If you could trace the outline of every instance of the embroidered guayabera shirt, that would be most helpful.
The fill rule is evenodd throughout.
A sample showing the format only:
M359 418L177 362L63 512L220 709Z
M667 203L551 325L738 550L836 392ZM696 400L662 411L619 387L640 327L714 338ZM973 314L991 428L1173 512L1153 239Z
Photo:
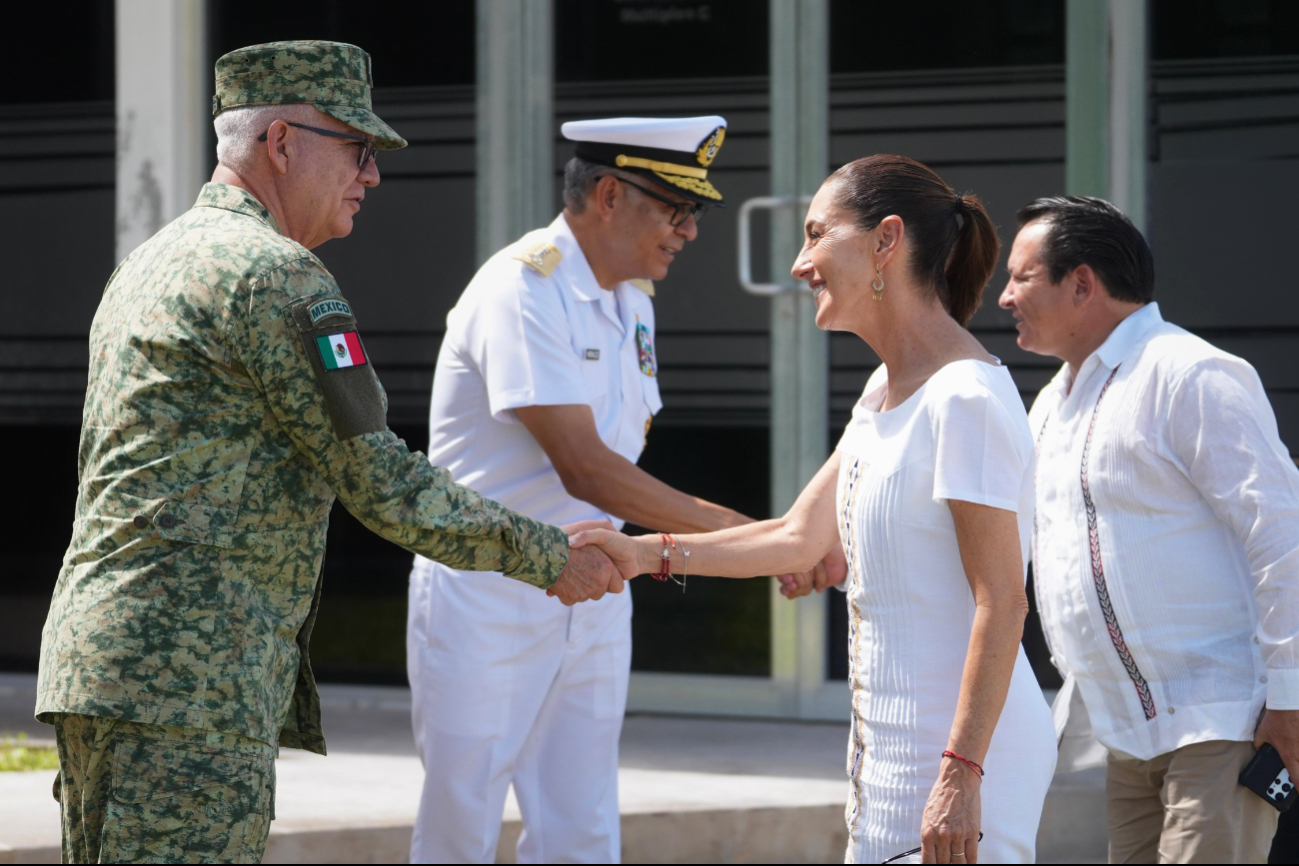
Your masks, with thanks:
M385 426L386 400L367 356L349 304L319 259L279 233L272 217L249 193L229 185L207 184L194 207L130 255L111 277L91 330L89 378L79 459L80 477L74 527L43 634L37 715L70 712L234 733L324 753L318 701L306 649L320 596L319 580L329 512L336 495L370 529L410 550L461 569L498 571L543 588L554 583L567 560L567 538L559 528L531 520L452 482L448 474L407 449Z
M1256 373L1249 364L1164 321L1152 303L1126 318L1079 370L1071 388L1066 366L1038 396L1029 417L1038 445L1033 562L1042 621L1057 666L1074 681L1096 737L1107 748L1145 760L1208 739L1251 741L1261 708L1299 709L1299 472L1279 437L1275 417Z

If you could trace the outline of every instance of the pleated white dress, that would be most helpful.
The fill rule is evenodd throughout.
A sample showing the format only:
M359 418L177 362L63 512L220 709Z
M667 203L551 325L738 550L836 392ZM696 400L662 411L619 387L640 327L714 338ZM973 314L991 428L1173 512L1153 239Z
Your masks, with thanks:
M1034 446L1021 399L1007 369L968 359L946 365L902 405L881 413L888 375L883 366L872 376L842 438L837 517L849 565L848 589L852 727L847 755L852 794L846 812L850 839L844 862L879 863L919 844L923 811L951 732L976 607L963 569L948 500L957 499L1016 512L1025 564L1032 529ZM981 862L1032 863L1042 805L1055 768L1056 741L1049 709L1021 647L1005 706L983 765Z

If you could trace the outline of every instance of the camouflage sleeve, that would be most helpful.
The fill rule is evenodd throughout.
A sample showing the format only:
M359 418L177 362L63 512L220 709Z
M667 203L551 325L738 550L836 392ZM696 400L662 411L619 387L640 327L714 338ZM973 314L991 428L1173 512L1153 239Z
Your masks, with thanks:
M377 534L407 549L457 569L499 572L542 588L553 585L568 560L568 543L563 530L514 512L468 488L455 484L446 470L431 465L422 454L412 452L386 426L384 394L365 352L350 308L330 274L312 256L284 265L254 280L231 321L232 340L254 384L265 398L280 427L356 518Z

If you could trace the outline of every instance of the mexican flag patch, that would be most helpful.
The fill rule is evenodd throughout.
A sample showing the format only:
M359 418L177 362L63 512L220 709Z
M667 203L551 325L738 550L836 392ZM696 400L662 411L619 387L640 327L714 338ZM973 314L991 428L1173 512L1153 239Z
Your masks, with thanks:
M315 337L321 355L324 367L329 370L340 369L367 364L367 360L356 330L338 334Z

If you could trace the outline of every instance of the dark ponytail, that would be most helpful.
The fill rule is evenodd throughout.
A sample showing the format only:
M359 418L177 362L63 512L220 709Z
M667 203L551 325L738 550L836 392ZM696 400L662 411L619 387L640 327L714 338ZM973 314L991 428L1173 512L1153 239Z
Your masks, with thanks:
M963 325L967 324L982 302L982 295L995 269L1000 249L1000 240L984 205L977 196L968 194L958 198L958 211L961 221L955 245L948 258L944 274L947 291L944 306L955 319Z
M870 232L888 215L900 216L910 239L912 271L920 281L931 286L950 316L965 326L981 304L983 292L993 273L1000 251L1000 240L982 202L974 195L958 196L931 168L904 156L874 155L843 165L827 182L837 183L836 204L852 213L859 228Z

